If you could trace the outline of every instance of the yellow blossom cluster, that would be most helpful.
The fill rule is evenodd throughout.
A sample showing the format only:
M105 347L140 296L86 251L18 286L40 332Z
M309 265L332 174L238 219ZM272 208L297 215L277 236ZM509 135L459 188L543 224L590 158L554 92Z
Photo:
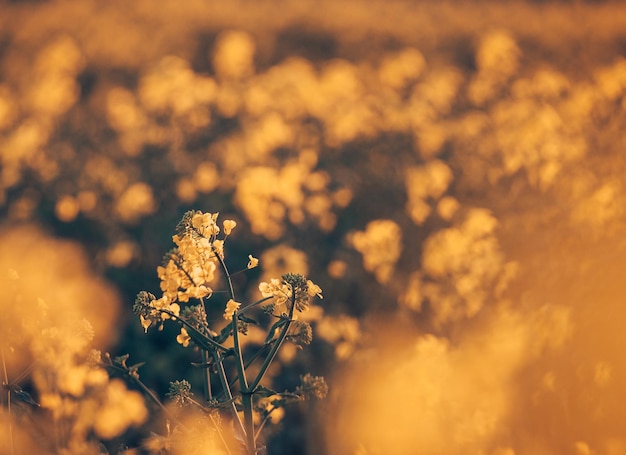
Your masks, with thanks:
M281 309L285 309L287 303L292 295L292 287L284 281L273 277L269 282L261 282L259 285L259 290L263 297L272 297L275 305Z
M288 314L291 310L291 304L295 305L295 311L302 312L309 310L309 298L316 296L322 299L322 289L310 280L303 282L291 282L289 278L290 275L302 278L302 275L298 275L286 274L281 279L273 278L268 282L261 282L258 288L264 298L273 297L274 312L278 314Z
M0 253L0 282L10 296L2 301L2 315L0 319L2 362L6 380L12 381L24 372L32 372L25 378L33 384L34 398L29 399L28 406L36 403L48 412L58 429L55 444L57 453L91 453L99 445L95 438L109 439L119 436L129 428L143 423L147 417L147 410L142 396L137 392L128 390L121 380L110 380L107 372L89 352L92 345L101 346L111 341L108 337L118 308L118 297L109 286L91 274L84 254L76 245L52 239L36 228L24 226L20 229L4 230L0 236L3 247ZM36 418L26 430L33 440L39 439L33 435L48 431L44 421ZM99 297L99 306L84 298L90 295ZM9 449L9 440L2 432L2 447ZM15 453L21 452L27 445L14 446Z
M357 348L359 339L362 337L362 332L360 327L359 320L346 314L335 316L326 315L317 322L315 334L333 345L336 357L340 360L348 359Z
M48 182L56 178L61 170L56 159L45 146L53 135L57 124L79 98L79 88L76 78L85 65L85 59L75 40L66 35L60 35L42 47L33 58L34 62L27 72L27 77L17 93L8 86L0 85L0 131L5 131L0 142L0 201L5 201L4 192L20 181L25 170L32 169L42 181Z
M188 302L192 299L200 300L211 296L213 291L210 285L216 278L216 272L220 262L224 257L224 240L217 237L222 231L226 237L230 235L237 223L233 220L225 220L220 228L217 223L218 213L205 213L198 211L186 213L179 225L178 232L172 238L177 247L167 254L163 265L156 267L163 296L157 299L146 293L142 299L152 297L149 302L142 302L150 307L149 313L139 312L141 323L146 331L154 323L180 316L180 304ZM187 330L183 327L177 341L187 347L190 339ZM232 316L236 308L229 302L224 314ZM258 260L250 255L248 268L252 268L258 264Z
M475 208L467 211L459 222L451 227L437 231L430 235L423 244L422 263L423 276L420 284L419 274L413 276L407 285L407 292L400 302L418 310L421 306L420 300L428 300L436 325L461 319L474 317L483 307L488 298L494 294L499 297L508 283L515 268L514 263L506 264L496 234L498 221L488 210Z
M448 188L453 178L452 170L444 162L435 159L429 161L423 165L407 169L406 174L406 184L408 200L407 203L407 211L414 222L419 225L423 224L426 219L432 211L430 200L438 201Z
M157 273L161 281L161 288L166 298L171 301L178 300L184 302L190 298L199 298L208 296L212 291L207 285L214 280L217 267L217 254L223 255L223 243L215 238L220 231L216 223L218 214L204 213L196 213L192 216L191 223L192 229L173 236L173 240L177 247L177 253L171 256L165 267L157 267Z
M341 378L342 398L348 402L337 409L328 422L329 433L337 446L336 453L352 452L360 446L372 453L382 451L394 454L411 453L419 446L432 453L463 454L470 447L476 448L491 447L496 441L507 447L508 436L499 435L502 428L512 429L515 424L508 421L517 412L512 405L517 397L516 380L520 368L531 367L547 352L557 353L571 337L573 323L570 312L562 306L546 306L523 316L519 310L501 309L490 315L478 330L464 330L455 344L445 337L399 333L387 335L389 344L382 344L375 357L382 360L385 367L381 372L381 361L372 362L372 355L364 355L353 363L353 369ZM398 407L398 402L377 391L382 387L391 390L404 390L405 405ZM511 450L488 450L483 453L497 455L518 453ZM377 409L376 413L368 413L367 409Z
M502 89L504 85L518 70L521 52L514 39L508 32L501 30L492 30L483 35L478 44L475 58L478 71L472 80L468 89L468 95L471 101L477 105L481 105L498 95L498 90Z
M327 187L330 178L326 172L313 170L318 156L312 151L301 153L298 159L286 163L283 167L257 166L248 167L239 174L235 194L235 202L243 212L250 223L252 231L256 234L260 234L270 239L277 239L283 234L286 220L297 225L302 224L307 219L314 219L322 230L329 231L335 226L336 218L332 211L333 208L344 207L350 201L350 196L341 191L328 194Z
M393 220L382 219L372 221L368 223L364 231L356 231L349 236L349 240L356 250L360 252L363 256L363 262L365 269L374 274L378 282L384 284L388 282L394 270L395 265L400 257L402 250L402 232L400 226Z

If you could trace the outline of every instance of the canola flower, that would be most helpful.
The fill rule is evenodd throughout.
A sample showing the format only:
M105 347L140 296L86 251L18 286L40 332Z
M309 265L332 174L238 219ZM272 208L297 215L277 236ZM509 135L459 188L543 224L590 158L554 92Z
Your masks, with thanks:
M154 326L162 327L165 321L179 324L180 330L175 341L186 348L192 346L200 352L204 368L204 402L193 400L190 383L185 380L172 383L168 397L180 405L190 404L212 416L219 409L224 410L219 415L233 422L234 434L228 435L227 427L218 419L211 416L211 424L220 443L220 449L230 453L244 450L248 455L256 454L260 443L260 431L268 422L277 421L285 404L310 397L323 398L328 390L322 377L304 376L302 385L293 392L273 392L261 384L284 341L301 347L311 343L312 329L308 322L297 320L297 313L308 311L312 297L322 298L322 288L302 275L289 273L259 284L260 299L248 305L237 300L226 260L225 239L233 233L237 223L231 219L218 224L218 213L204 213L200 211L189 211L183 215L172 238L176 246L166 254L162 265L156 268L163 295L158 298L149 292L141 291L137 296L133 309L145 331ZM250 325L260 326L254 315L256 308L261 308L260 314L272 317L276 321L267 329L268 333L264 343L253 356L244 358L242 347ZM224 305L223 318L228 323L222 327L209 327L214 322L207 319L208 308L216 298L217 292L212 289L218 284L218 272L225 278L229 298ZM228 378L224 364L234 358L236 378ZM259 266L259 260L248 254L246 270ZM129 377L139 380L136 371L118 362L117 366L128 372ZM212 390L211 375L219 377L221 388L220 392ZM258 369L248 369L258 359L261 364ZM268 403L267 394L277 397ZM153 393L148 392L150 397L160 403ZM238 384L238 392L232 387ZM161 444L153 441L154 446Z

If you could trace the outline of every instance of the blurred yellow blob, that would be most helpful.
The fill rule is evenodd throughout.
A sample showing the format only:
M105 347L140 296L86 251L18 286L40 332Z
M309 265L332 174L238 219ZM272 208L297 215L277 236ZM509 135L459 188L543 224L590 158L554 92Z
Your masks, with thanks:
M412 220L418 225L422 225L432 210L429 201L432 199L437 200L445 193L453 179L453 173L449 166L442 161L434 159L429 161L424 165L407 168L405 175L405 181L408 199L406 206L407 211Z
M126 267L138 253L137 245L133 242L129 241L120 241L116 243L106 251L106 260L108 264L114 267Z
M422 454L427 455L459 455L485 453L511 453L506 451L487 452L483 451L499 433L506 430L509 416L513 413L516 399L514 386L517 372L549 349L557 349L567 340L571 327L568 310L563 307L545 307L526 315L504 308L497 310L469 329L456 342L432 335L413 335L401 332L391 324L386 327L369 350L359 353L341 379L335 382L337 393L327 426L330 454L370 453L394 455Z
M287 273L299 273L307 277L309 271L308 260L307 256L303 251L295 249L283 244L281 244L263 251L260 257L260 261L263 271L260 281L268 281L273 277L281 276Z
M208 193L216 189L220 181L220 177L216 166L210 162L204 162L199 164L194 173L193 180L196 190L202 193Z
M254 64L253 59L255 51L255 42L251 35L242 31L232 30L221 33L218 37L213 57L213 64L218 77L222 79L241 79L254 73Z
M110 381L106 389L103 404L95 417L94 428L95 432L101 437L105 439L109 439L120 435L130 426L136 424L141 424L147 418L148 412L144 404L144 398L139 392L128 390L124 382L117 378Z
M52 238L36 227L27 225L13 228L6 228L0 231L0 283L4 296L0 301L0 323L1 343L4 351L9 375L18 375L31 361L31 354L45 332L58 327L65 327L75 321L87 320L93 328L95 345L102 346L112 342L113 323L119 311L119 297L112 287L92 272L85 254L77 244Z
M78 214L80 210L80 205L76 198L67 195L60 198L57 202L55 206L55 214L58 219L64 222L70 222L74 220Z
M370 272L374 273L377 281L384 284L389 280L401 253L402 247L402 231L399 225L392 220L381 219L369 222L364 231L356 231L348 236L348 240L356 250L360 252L363 256L363 260L364 268Z
M124 222L131 223L136 222L144 216L153 213L156 209L156 204L152 189L148 184L141 182L137 182L128 187L119 198L116 203L115 209L117 213Z
M382 83L396 90L403 89L411 81L417 79L425 68L426 64L425 59L421 52L414 48L407 48L398 52L387 55L380 66L379 72L379 76Z

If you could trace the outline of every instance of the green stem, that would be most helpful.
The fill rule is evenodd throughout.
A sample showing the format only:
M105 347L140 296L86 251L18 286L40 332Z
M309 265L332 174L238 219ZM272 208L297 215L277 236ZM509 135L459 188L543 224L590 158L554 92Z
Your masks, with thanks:
M278 350L282 344L285 338L291 322L289 319L285 325L282 330L272 348L270 352L265 359L262 365L260 370L255 379L250 386L250 390L254 391L264 376L271 363L274 359L276 355Z
M253 416L253 393L248 391L242 393L242 402L244 414L244 423L246 430L246 443L247 451L249 455L256 455L257 453L256 449L254 423Z
M254 302L246 305L242 307L239 309L239 313L242 313L251 308L264 302L274 298L273 296L268 296Z
M269 344L265 344L254 353L244 364L244 370L247 370L249 366L253 363L270 344L268 343ZM231 388L237 383L239 379L238 375L232 379L230 384L229 384Z
M212 399L212 390L211 385L210 370L208 366L203 369L203 381L204 397L207 402ZM207 350L202 349L201 358L202 356L202 362L207 366L210 358ZM207 317L206 304L204 298L201 297L200 300L204 314L204 318L208 325Z
M289 310L288 320L286 322L283 328L271 350L268 354L258 374L250 387L250 391L254 391L264 376L271 363L275 357L287 334L287 332L293 319L293 315L295 308L295 292L292 291L291 302L291 306Z
M266 424L270 419L270 417L271 413L277 409L279 409L278 408L272 405L271 409L269 410L259 425L257 431L255 435L255 442L258 437L259 437L262 430Z
M239 340L239 333L237 325L238 317L238 312L235 310L232 320L232 327L237 370L242 400L247 450L249 454L256 454L254 434L253 410L252 395L249 389L244 366L242 350Z
M224 272L224 274L227 280L229 290L230 298L234 300L235 300L234 291L230 274L226 265L223 259L219 253L215 248L211 242L212 249L222 268Z
M245 429L237 412L236 406L234 402L232 394L227 380L225 371L223 365L223 360L220 356L216 360L218 376L219 376L223 389L223 393L225 393L227 399L230 403L230 407L233 415L233 418L237 425L239 431L243 439L245 436Z
M205 401L207 402L213 398L212 393L210 374L210 368L211 367L207 366L203 368L203 380L204 378L203 384ZM209 354L206 350L202 350L202 362L206 365L208 365L210 359Z

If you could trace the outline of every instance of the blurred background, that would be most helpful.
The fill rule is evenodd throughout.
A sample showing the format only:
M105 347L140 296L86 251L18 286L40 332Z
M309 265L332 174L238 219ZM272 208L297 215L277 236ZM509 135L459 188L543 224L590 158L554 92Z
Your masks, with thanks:
M276 454L626 454L624 289L626 281L625 232L626 18L622 2L510 1L207 1L0 1L0 248L1 330L9 378L18 376L37 355L33 342L44 329L73 317L85 318L93 325L94 345L114 356L130 353L130 363L146 361L139 371L144 382L163 397L170 381L188 378L200 389L198 372L188 365L198 354L175 343L176 327L146 334L131 309L138 291L160 292L156 268L172 245L175 225L186 210L215 212L238 223L225 248L230 270L245 269L249 253L260 259L260 268L235 276L241 300L256 300L258 283L288 271L303 273L323 288L324 298L310 314L315 340L306 350L285 349L271 375L274 389L294 388L303 372L326 376L330 392L326 400L293 406L267 434L268 453ZM150 421L105 443L112 454L120 445L139 446L150 431L164 433L162 422ZM22 383L38 399L38 390L27 377ZM221 305L213 316L219 326Z

